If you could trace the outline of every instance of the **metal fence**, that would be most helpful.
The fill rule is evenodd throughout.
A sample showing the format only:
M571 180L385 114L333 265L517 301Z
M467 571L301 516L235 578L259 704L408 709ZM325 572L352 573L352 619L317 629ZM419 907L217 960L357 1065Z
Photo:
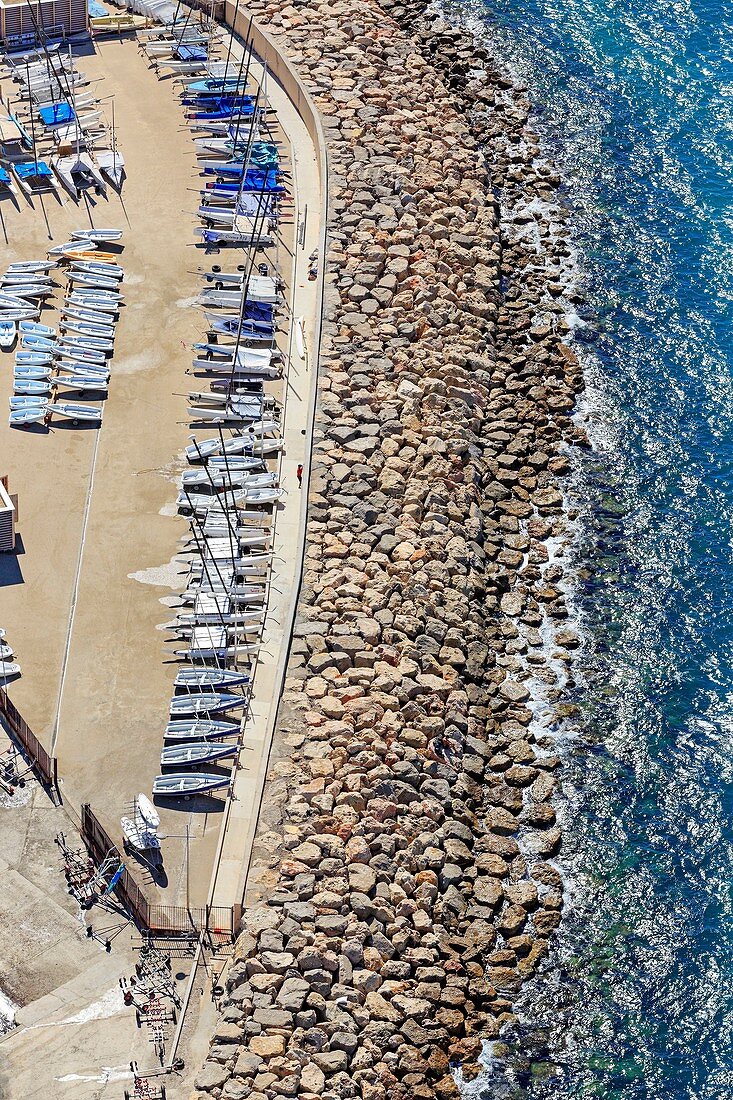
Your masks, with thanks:
M144 892L135 879L126 866L115 888L116 894L139 926L152 933L163 936L198 937L202 932L214 939L232 940L236 937L241 920L242 908L238 905L230 907L214 906L196 907L172 906L149 902ZM82 804L81 828L82 838L95 862L99 863L110 855L116 855L124 864L124 856L101 824L88 803Z
M57 759L46 750L31 729L16 707L9 698L5 689L0 688L0 715L13 737L20 742L39 780L54 793L58 796L57 769Z

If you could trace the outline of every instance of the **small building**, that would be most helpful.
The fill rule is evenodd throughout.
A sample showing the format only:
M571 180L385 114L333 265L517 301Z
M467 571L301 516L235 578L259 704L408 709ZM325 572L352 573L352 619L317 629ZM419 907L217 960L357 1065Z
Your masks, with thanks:
M17 514L17 498L11 496L8 491L8 478L3 476L0 480L0 552L13 552L15 548L15 526Z
M39 35L48 40L58 40L87 33L89 25L87 0L0 0L0 40L8 51L31 48L38 44Z

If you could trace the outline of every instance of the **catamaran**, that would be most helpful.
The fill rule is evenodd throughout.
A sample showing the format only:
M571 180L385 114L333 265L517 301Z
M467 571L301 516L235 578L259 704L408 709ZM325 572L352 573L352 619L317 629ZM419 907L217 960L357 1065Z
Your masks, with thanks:
M84 181L90 182L100 189L103 194L105 190L105 181L88 152L79 151L71 155L65 156L56 156L51 159L52 166L60 181L67 189L74 199L78 199L79 193L79 186L76 181L75 177L80 177Z
M125 161L121 152L117 148L98 150L96 154L97 163L101 171L107 178L115 190L120 192L125 175Z

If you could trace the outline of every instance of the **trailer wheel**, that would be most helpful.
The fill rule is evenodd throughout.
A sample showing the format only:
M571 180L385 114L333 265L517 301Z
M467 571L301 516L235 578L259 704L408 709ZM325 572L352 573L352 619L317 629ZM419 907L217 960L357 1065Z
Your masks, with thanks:
M222 282L218 281L215 284L215 289L219 290L223 290L224 285Z
M219 265L212 265L212 271L216 273L220 272L221 270L221 266Z

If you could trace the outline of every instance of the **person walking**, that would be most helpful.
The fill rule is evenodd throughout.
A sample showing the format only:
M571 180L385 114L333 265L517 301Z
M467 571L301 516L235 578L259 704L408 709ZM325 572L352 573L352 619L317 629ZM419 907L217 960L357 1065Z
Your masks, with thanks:
M302 482L303 472L304 468L301 462L297 467L296 474L299 486L299 488L302 488Z

